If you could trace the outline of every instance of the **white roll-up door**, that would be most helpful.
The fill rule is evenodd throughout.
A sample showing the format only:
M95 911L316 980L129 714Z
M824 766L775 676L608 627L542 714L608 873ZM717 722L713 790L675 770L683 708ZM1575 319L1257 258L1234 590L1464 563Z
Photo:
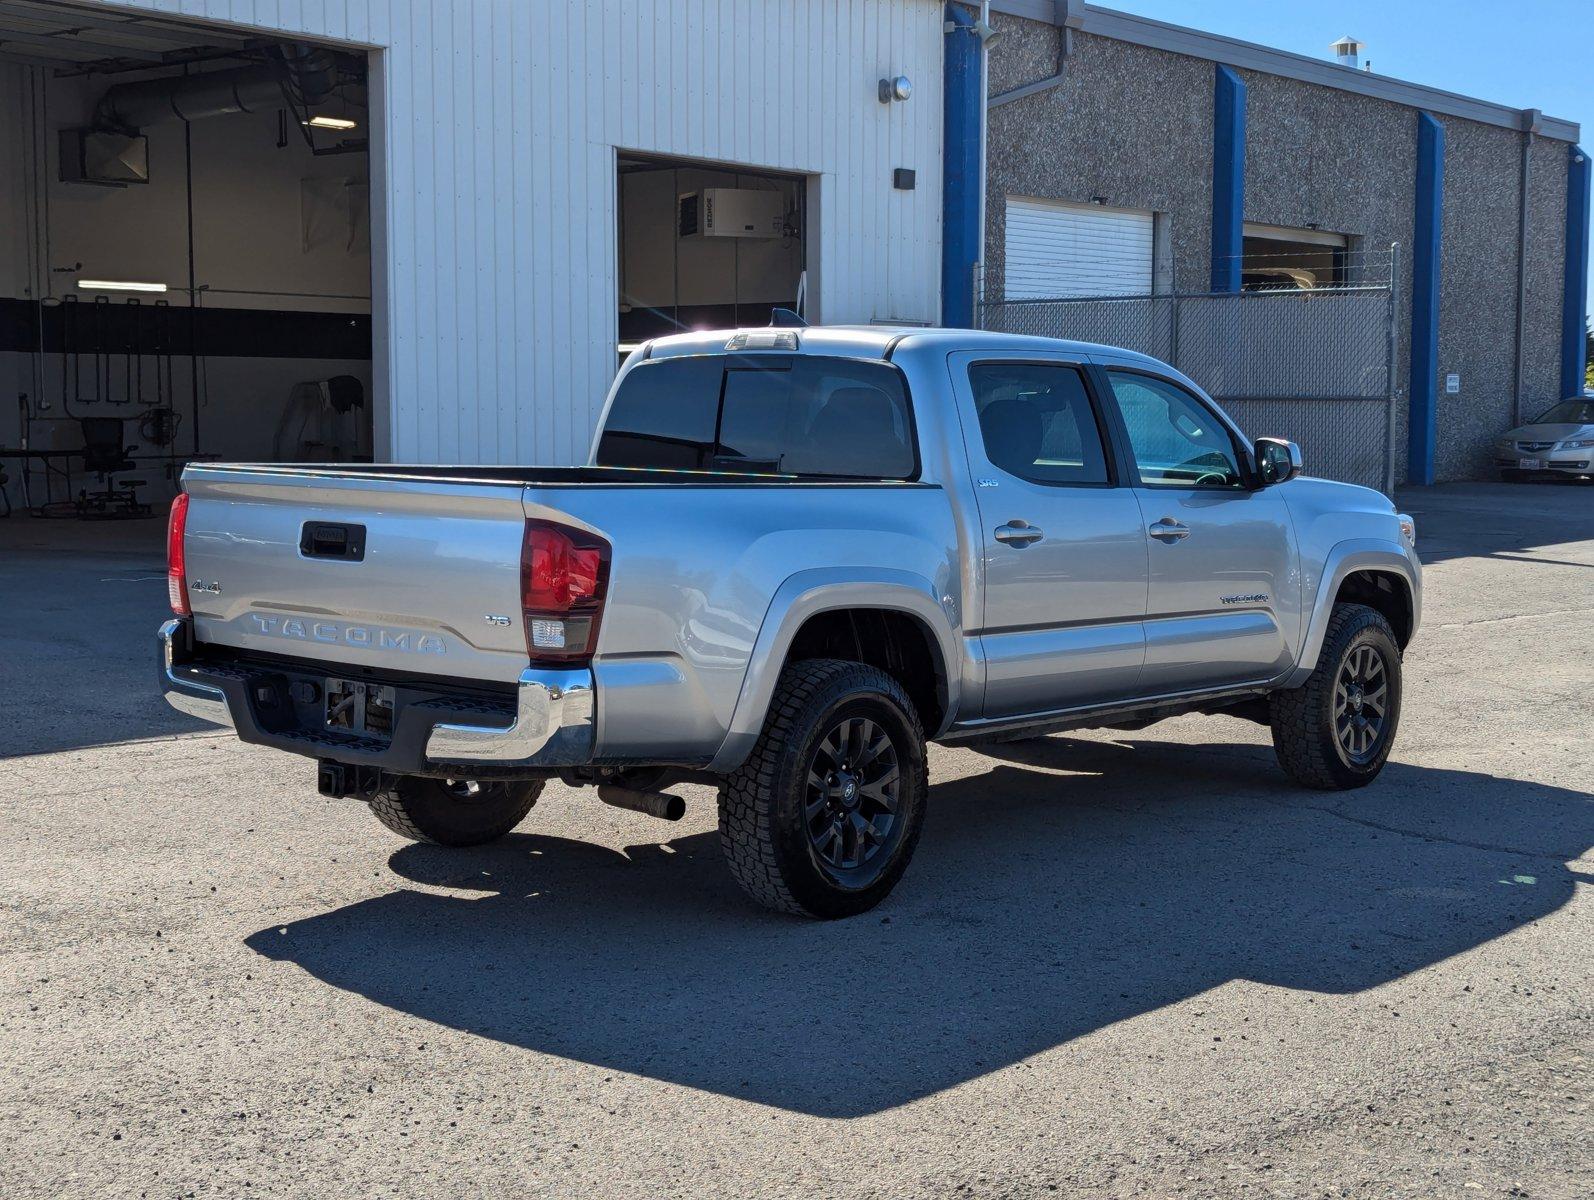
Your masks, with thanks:
M1005 299L1024 299L1108 295L1150 295L1153 290L1154 221L1152 212L1011 196L1006 200Z

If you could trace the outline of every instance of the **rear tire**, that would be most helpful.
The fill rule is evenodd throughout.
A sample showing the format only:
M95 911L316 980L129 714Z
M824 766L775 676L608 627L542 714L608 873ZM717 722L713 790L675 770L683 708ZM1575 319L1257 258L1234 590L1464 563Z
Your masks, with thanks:
M369 800L372 812L387 829L413 841L452 847L474 846L497 840L512 830L535 804L543 788L543 781L467 781L405 776Z
M1275 692L1270 697L1270 722L1278 763L1297 783L1319 790L1343 790L1365 786L1379 775L1390 752L1400 717L1402 682L1400 649L1392 630L1382 614L1365 605L1342 603L1334 605L1316 668L1303 687Z
M733 877L754 901L776 911L825 919L853 916L873 908L894 888L911 859L922 828L928 786L924 735L915 709L898 682L879 669L852 661L817 659L788 664L780 679L762 733L745 763L725 779L718 794L721 847Z

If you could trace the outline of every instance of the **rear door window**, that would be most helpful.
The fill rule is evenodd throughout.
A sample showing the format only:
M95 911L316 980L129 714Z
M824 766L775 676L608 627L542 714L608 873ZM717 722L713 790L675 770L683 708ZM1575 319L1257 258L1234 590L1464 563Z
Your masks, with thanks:
M598 450L598 466L669 467L821 478L912 479L918 474L911 412L901 373L886 363L818 356L761 354L667 359L633 368L617 395ZM642 387L632 385L655 366L692 363L693 369L647 377ZM659 408L674 409L670 417L655 415Z
M1044 484L1106 484L1109 476L1103 440L1080 370L1073 366L1011 362L977 363L970 368L970 379L987 458L992 465L1027 481Z

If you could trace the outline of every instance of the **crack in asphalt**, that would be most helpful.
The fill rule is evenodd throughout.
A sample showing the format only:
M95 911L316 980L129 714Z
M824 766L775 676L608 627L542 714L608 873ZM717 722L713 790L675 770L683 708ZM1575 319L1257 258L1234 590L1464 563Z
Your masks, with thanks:
M1433 843L1441 843L1488 852L1501 853L1564 862L1577 861L1581 852L1565 852L1527 849L1425 833L1355 816L1327 806L1281 804L1280 807L1305 809L1334 817L1361 826Z
M1461 621L1439 623L1434 628L1458 628L1477 625L1526 620L1565 615L1579 615L1594 613L1594 608L1573 608L1575 609L1553 610L1543 612L1479 618Z

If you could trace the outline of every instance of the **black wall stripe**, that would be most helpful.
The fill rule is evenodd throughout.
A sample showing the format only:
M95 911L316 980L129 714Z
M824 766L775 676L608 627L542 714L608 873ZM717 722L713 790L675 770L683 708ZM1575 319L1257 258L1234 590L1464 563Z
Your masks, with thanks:
M101 304L84 300L42 306L26 299L0 298L0 351L31 352L38 348L40 311L43 317L44 350L48 354L170 355L187 357L191 351L207 357L370 360L371 356L371 317L365 314L227 308L193 309L144 301L132 305L121 299Z

